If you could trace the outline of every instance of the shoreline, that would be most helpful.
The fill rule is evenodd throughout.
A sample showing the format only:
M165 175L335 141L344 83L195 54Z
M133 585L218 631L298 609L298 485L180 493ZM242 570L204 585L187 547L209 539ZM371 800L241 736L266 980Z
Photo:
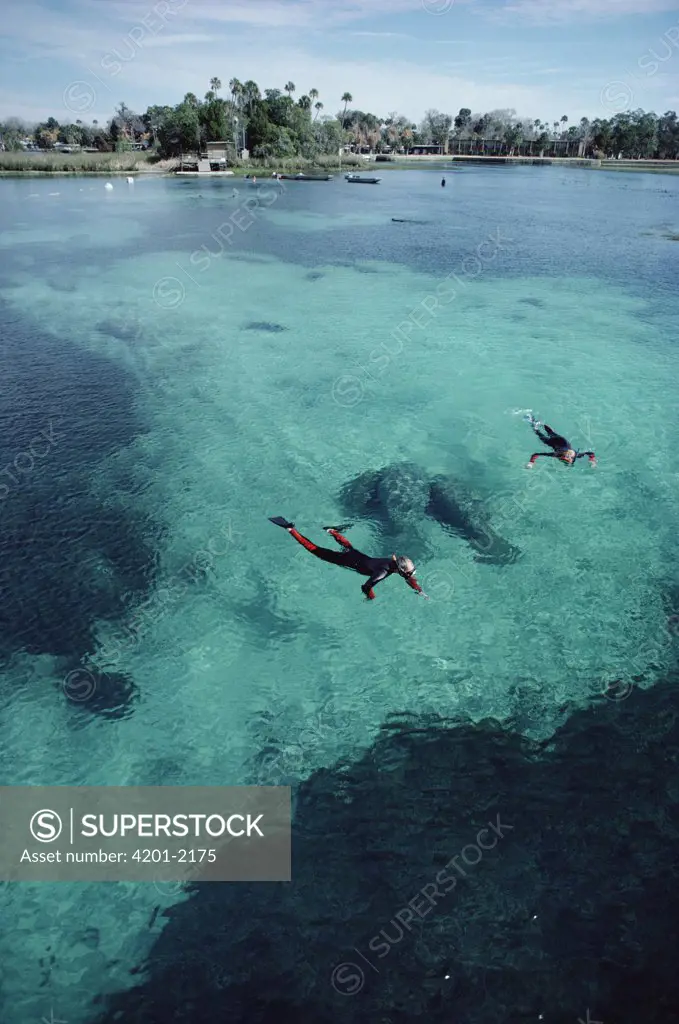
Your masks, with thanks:
M34 168L24 169L15 168L11 170L0 170L0 177L22 177L35 176L39 177L60 176L78 176L82 177L99 176L119 177L124 176L171 175L176 172L167 168L146 167L145 168L91 170L74 169L36 170Z
M422 156L402 157L393 161L366 160L357 165L353 162L341 165L302 169L302 173L326 173L336 175L352 172L376 175L387 171L425 169L453 172L463 167L504 166L553 166L606 171L679 175L679 161L631 160L603 160L591 158L530 157L465 155L435 156ZM99 170L69 169L65 168L45 170L18 167L0 170L0 178L47 177L77 177L184 176L202 180L227 177L243 178L247 175L255 175L263 181L271 177L272 168L240 165L229 168L229 175L222 172L198 173L184 172L178 176L178 167L170 167L149 164L125 169L114 168ZM281 173L299 173L296 169L286 169Z

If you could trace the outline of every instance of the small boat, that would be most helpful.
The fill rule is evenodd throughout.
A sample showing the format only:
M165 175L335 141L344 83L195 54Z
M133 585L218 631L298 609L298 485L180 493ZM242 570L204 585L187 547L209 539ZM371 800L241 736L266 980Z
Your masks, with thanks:
M284 180L307 181L327 181L332 180L333 175L321 175L305 174L301 172L297 174L281 174L279 177Z
M356 174L350 174L344 175L347 182L357 183L376 184L380 182L382 178L370 177L363 177Z

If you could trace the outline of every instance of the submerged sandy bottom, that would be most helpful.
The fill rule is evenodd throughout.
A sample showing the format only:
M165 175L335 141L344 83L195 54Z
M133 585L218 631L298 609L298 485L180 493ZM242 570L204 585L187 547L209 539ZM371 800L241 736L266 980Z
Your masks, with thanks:
M659 587L676 558L677 417L669 381L676 379L677 357L667 340L672 321L649 317L646 301L589 277L503 279L489 266L457 282L455 298L425 316L421 304L443 280L377 259L362 268L323 266L313 281L305 268L273 259L216 258L189 279L191 250L134 257L71 282L71 291L19 273L2 296L50 334L66 323L74 344L132 370L149 431L101 463L90 479L91 492L105 503L123 500L151 513L165 527L156 592L151 595L138 641L130 641L124 623L100 622L97 670L123 672L136 681L142 699L131 718L113 722L95 717L74 733L50 658L16 657L8 673L0 731L0 766L5 783L174 784L282 783L299 779L365 746L389 713L406 711L518 718L531 735L546 736L563 720L563 704L585 702L613 680L668 664L673 654ZM86 997L129 983L127 972L160 927L146 928L153 906L174 896L143 886L41 885L6 889L5 992L11 1020L54 1013L71 1022L88 1019ZM375 603L364 602L358 576L318 563L267 520L282 513L322 544L322 525L345 520L337 492L354 475L403 460L417 463L427 475L451 474L479 493L495 530L523 552L520 560L506 568L477 563L469 546L428 519L417 528L419 578L432 599L424 602L394 578L379 586ZM529 475L524 467L536 441L517 411L528 408L600 459L595 472L583 460L571 471L543 459ZM378 527L362 522L349 534L358 548L382 555ZM188 588L182 570L206 550L208 567L202 580ZM57 952L46 995L41 991L39 959ZM405 340L394 331L416 307L419 323ZM100 932L96 949L81 937L90 924ZM310 213L299 234L324 226Z

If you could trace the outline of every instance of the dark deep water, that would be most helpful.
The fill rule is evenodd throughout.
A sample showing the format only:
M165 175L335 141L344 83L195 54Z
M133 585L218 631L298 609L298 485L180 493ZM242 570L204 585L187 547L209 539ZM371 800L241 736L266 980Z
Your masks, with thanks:
M640 1020L665 1024L679 1017L676 959L679 901L675 890L679 828L679 707L676 676L644 691L573 714L549 743L533 744L490 720L478 725L413 719L387 722L374 745L361 760L317 773L299 791L294 827L292 885L194 885L189 902L165 912L169 923L149 956L147 981L111 1002L96 1024L159 1024L167 1020L206 1024L216 1019L274 1024L420 1020L466 1024L520 1024L525 1021L570 1024L578 1020L635 1024Z
M49 654L63 660L64 671L77 666L94 648L92 624L101 618L118 619L148 592L154 577L154 543L161 530L152 522L140 519L124 495L112 496L102 504L89 492L89 473L103 457L129 444L145 427L134 400L135 382L120 368L105 358L83 353L65 337L46 337L27 317L19 317L0 301L3 360L3 387L0 396L0 461L7 468L0 535L0 657L7 658L18 650L33 655ZM134 693L131 681L111 675L89 709L112 713Z

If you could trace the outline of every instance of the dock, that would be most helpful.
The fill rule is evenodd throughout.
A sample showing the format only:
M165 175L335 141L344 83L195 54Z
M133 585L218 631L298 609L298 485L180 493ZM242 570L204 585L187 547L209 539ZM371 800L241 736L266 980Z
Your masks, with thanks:
M181 158L180 169L175 173L185 176L202 176L206 177L229 176L234 176L234 171L226 169L229 151L229 144L225 141L212 141L206 143L203 152L191 154ZM196 169L184 170L184 164L188 164Z

